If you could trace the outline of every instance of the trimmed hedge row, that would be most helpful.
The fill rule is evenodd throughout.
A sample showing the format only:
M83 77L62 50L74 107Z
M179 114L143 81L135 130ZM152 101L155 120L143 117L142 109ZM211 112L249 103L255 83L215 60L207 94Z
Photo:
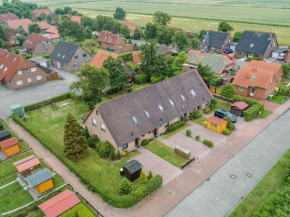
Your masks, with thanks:
M205 140L204 139L203 144L211 148L213 147L213 142L209 140Z
M76 216L76 217L78 216L93 217L95 216L91 211L82 204L79 204L75 206L69 210L59 216L62 217L72 217Z
M65 100L71 98L71 97L70 93L66 93L61 95L42 101L34 104L29 105L24 107L24 111L26 112L38 109L38 105L46 105L50 103L52 101L57 102Z
M260 103L258 103L254 105L249 108L245 111L245 121L250 121L258 117L260 111L263 111L264 107L264 105Z
M185 124L183 121L179 121L179 122L174 123L168 126L168 127L164 133L165 134L167 134L174 131L179 128L183 127Z

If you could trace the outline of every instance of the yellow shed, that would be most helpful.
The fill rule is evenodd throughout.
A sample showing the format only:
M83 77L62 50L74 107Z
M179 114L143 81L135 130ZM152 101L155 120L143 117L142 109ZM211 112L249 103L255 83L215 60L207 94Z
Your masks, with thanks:
M45 168L38 171L27 177L26 178L27 181L31 187L36 189L39 194L41 194L53 188L54 186L53 176L49 170Z
M0 142L0 146L3 153L8 157L9 157L18 153L21 151L19 145L18 141L17 139L13 137L14 138L10 138Z
M214 116L210 116L212 117L207 118L207 125L206 123L207 128L215 132L220 133L220 134L224 132L227 127L227 121L224 120L216 117Z

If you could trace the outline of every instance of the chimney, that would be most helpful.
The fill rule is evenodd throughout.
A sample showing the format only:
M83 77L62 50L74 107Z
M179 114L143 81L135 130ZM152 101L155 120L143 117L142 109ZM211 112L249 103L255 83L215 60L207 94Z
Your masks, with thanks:
M183 68L182 71L183 73L188 72L191 70L189 65L187 64L183 64Z

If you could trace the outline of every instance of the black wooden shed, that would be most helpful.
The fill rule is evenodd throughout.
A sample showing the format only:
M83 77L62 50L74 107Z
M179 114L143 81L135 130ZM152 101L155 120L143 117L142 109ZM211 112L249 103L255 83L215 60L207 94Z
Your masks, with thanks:
M235 115L238 116L244 117L244 111L249 108L249 105L247 103L243 102L235 102L235 103L231 105L231 110L230 112Z
M0 122L0 130L1 132L4 128L2 122Z
M0 131L0 141L3 141L7 139L11 138L11 134L9 130L2 130L4 131Z
M131 160L123 166L124 167L120 169L120 174L125 177L130 181L132 182L138 179L140 176L142 169L142 164L135 160Z

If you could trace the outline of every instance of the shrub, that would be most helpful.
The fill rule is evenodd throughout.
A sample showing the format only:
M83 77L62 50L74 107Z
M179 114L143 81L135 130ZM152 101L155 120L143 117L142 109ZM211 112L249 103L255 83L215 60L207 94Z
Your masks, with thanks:
M207 108L203 109L203 113L207 114L208 113L209 113L211 109L209 107L205 107Z
M228 117L226 117L223 119L227 121L227 126L228 130L232 131L236 129L235 125L232 121L232 118Z
M200 139L200 135L196 135L195 138L198 142Z
M131 193L132 189L132 184L128 180L127 178L123 178L120 183L118 187L118 194L121 195L126 195L130 193Z
M167 134L174 131L179 128L183 127L185 124L183 121L179 121L181 122L177 122L170 125L168 127L164 133L165 134Z
M122 156L126 156L130 153L126 150L122 152Z
M151 170L149 170L149 173L147 178L148 178L149 181L152 177L153 179L153 174Z
M186 130L186 136L191 137L192 133L191 130Z
M145 74L139 74L135 76L134 79L136 84L142 84L147 81L147 75Z
M150 139L144 139L143 141L142 139L141 145L144 146L148 145L150 141L148 140Z
M121 159L122 156L121 155L120 151L118 150L117 154L116 159Z
M141 185L141 186L136 189L133 193L133 194L135 201L139 201L143 199L145 196L146 198L147 192L145 191L147 191L146 187Z
M226 128L224 132L225 135L229 135L231 131L227 128Z
M214 109L218 102L214 97L211 101L210 105L210 109Z
M130 53L128 53L120 55L121 58L126 62L132 62L133 60L133 55L131 51Z
M131 87L127 89L128 94L129 93L133 91L133 88Z
M100 142L100 140L98 136L96 135L92 135L94 136L89 137L87 141L88 146L92 148L96 148L98 143Z
M114 161L116 158L116 154L114 150L111 150L111 151L109 156L111 161Z
M153 84L161 81L162 79L162 77L158 77L152 76L151 76L150 80L152 84L153 82Z
M59 216L61 217L75 217L79 216L94 217L94 214L86 207L82 204L81 203L77 205L70 209L64 213Z
M290 185L290 166L289 166L285 174L284 181L289 183Z
M190 119L193 120L191 119L196 119L200 118L203 114L204 113L200 110L195 110L197 111L193 111L190 115Z
M144 171L145 170L142 170L140 176L139 180L140 178L140 183L143 184L147 183L148 182L147 177Z
M111 151L114 151L114 147L107 141L105 142L99 142L97 145L97 149L98 153L101 158L108 158L110 155Z
M185 121L185 117L183 115L181 118L181 121Z
M203 140L203 144L211 148L213 147L213 142L209 140Z
M250 121L258 117L260 111L263 111L264 107L265 106L261 103L258 103L249 108L245 111L245 119L246 121Z

